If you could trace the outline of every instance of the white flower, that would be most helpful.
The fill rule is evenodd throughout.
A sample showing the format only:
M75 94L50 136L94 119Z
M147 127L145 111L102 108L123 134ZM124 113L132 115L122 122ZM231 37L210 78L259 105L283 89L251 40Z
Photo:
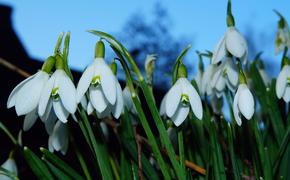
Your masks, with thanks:
M278 98L281 99L283 97L284 100L287 104L290 100L290 65L285 65L282 69L278 76L276 83L276 93Z
M54 127L53 130L52 134L49 136L48 143L49 151L54 152L54 150L57 151L61 151L62 154L65 155L67 151L69 144L69 134L67 124L62 123L61 121L57 121L57 122Z
M7 108L11 108L11 107L15 106L16 112L18 116L22 115L26 115L24 121L23 129L26 131L26 130L30 129L35 122L38 116L37 111L37 109L42 91L45 85L49 78L49 74L44 71L40 70L40 71L24 80L15 87L9 96L7 103Z
M16 163L14 159L10 158L9 158L0 166L10 172L15 174L17 177L18 172ZM0 180L10 180L10 178L4 175L0 174Z
M226 32L225 34L218 43L215 48L213 53L212 62L213 64L217 64L219 62L226 56L227 52L228 52L232 55L237 58L240 58L243 63L246 63L247 58L248 50L247 44L245 39L235 27L228 27Z
M60 69L57 69L52 75L46 84L41 94L41 95L38 108L38 113L41 117L43 121L46 121L48 117L49 117L51 113L55 113L58 119L64 123L66 123L70 112L72 115L76 110L77 106L76 97L76 91L75 87L73 83L64 70ZM52 108L54 112L51 112Z
M227 58L223 64L218 67L212 78L211 83L212 88L216 91L216 93L217 97L221 97L224 90L226 86L233 92L236 88L238 84L239 80L237 66L233 63L232 59L228 58Z
M275 53L277 54L282 51L283 51L285 47L286 47L290 48L290 32L288 26L288 24L286 24L284 28L278 28L278 30L276 35L275 46L276 44L275 49Z
M255 110L254 103L254 99L252 94L248 88L246 84L240 84L234 98L233 105L233 110L235 119L238 125L240 126L242 123L240 115L240 112L246 119L250 120L251 119L253 115Z
M191 84L186 78L179 78L166 95L165 102L165 112L168 117L172 119L174 124L178 126L185 120L189 112L191 106L192 111L198 119L202 119L203 114L203 110L201 100L197 92Z
M217 68L217 65L213 64L209 64L203 75L201 83L201 94L205 94L210 95L212 94L212 88L211 83L210 83Z
M93 95L91 96L90 97L90 101L88 102L87 111L87 112L89 115L96 109L96 111L97 117L101 119L107 117L111 114L117 119L118 119L123 111L124 105L124 101L121 87L116 77L115 78L114 76L117 89L116 88L117 98L115 104L111 105L113 104L108 103L102 91L98 91L98 93L95 98L94 94L90 93ZM102 103L103 106L105 106L105 110L104 110L100 112L97 110L93 104L92 101L96 101L96 103ZM101 87L97 87L98 90Z
M121 88L118 81L108 65L105 62L103 58L95 58L94 62L89 66L87 68L84 72L78 84L77 89L77 99L78 103L87 91L88 92L89 100L87 109L88 113L93 111L95 108L97 115L101 116L113 113L114 117L118 118L120 115L123 109L122 89Z
M127 109L134 114L137 114L137 112L131 96L131 93L128 86L126 86L123 90L123 92L124 104Z

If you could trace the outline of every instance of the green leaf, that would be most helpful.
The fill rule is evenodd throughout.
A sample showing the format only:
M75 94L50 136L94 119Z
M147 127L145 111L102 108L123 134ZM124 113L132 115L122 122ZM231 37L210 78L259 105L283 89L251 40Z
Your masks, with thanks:
M113 179L112 170L110 165L108 152L105 146L104 141L103 143L101 139L96 140L94 133L90 124L85 111L83 110L85 109L81 109L79 112L81 117L82 125L83 123L85 133L88 137L91 145L92 150L97 160L101 173L103 179ZM97 124L98 126L100 125L98 124Z
M176 82L178 73L178 69L181 62L182 63L183 58L191 47L191 45L189 45L184 49L183 50L179 56L178 56L174 65L172 76L172 80L173 84Z
M53 164L55 166L60 170L64 172L73 178L80 179L84 179L80 174L69 165L65 162L62 160L57 156L46 149L42 147L41 146L40 150L43 154L44 158L49 162Z
M56 178L57 176L57 179L65 180L69 180L74 179L70 177L66 174L51 163L49 162L44 158L42 159L44 160L51 171L55 176Z
M47 167L40 158L31 151L28 147L24 147L24 152L23 150L24 156L24 157L29 166L38 179L54 179Z

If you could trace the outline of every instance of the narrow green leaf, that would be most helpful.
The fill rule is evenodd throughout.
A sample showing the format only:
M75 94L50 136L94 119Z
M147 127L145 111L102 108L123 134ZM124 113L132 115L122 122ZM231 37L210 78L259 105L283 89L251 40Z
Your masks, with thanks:
M43 162L44 160L51 171L57 179L65 180L69 180L74 179L72 178L67 175L62 171L56 167L51 163L44 158L43 157Z
M47 167L40 158L33 153L28 147L24 147L24 152L23 150L24 156L24 157L29 166L32 170L35 175L40 179L54 179Z
M73 178L82 179L84 179L80 174L65 162L62 160L57 156L46 149L42 147L41 146L40 150L43 154L44 158L55 166L59 169L61 170Z

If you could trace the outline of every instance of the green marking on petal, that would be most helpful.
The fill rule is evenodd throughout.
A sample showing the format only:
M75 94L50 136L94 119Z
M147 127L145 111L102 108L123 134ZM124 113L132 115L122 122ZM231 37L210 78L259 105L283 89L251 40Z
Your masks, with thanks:
M182 94L181 97L181 101L184 106L187 106L189 103L189 96L186 94Z
M56 87L52 89L51 96L53 99L57 100L59 97L58 91L59 89L60 88Z
M101 83L101 79L100 75L96 75L98 76L94 76L92 79L91 84L96 87Z
M222 73L223 77L225 77L227 76L227 69L225 67L223 70L223 75Z

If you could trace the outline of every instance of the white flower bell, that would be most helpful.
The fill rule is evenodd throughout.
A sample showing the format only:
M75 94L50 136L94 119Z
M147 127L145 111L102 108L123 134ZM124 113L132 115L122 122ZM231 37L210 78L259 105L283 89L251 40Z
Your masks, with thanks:
M57 121L57 122L54 126L53 130L50 136L49 135L48 143L49 151L54 152L54 150L57 151L61 151L62 154L65 155L67 151L69 144L69 134L67 124L62 123L61 121Z
M82 76L78 84L77 89L77 100L79 103L87 91L88 95L88 103L87 112L92 113L95 109L97 114L100 118L104 116L109 115L111 111L115 117L118 118L123 110L123 103L122 90L118 81L116 77L110 68L104 60L104 45L102 41L99 41L96 46L96 57L94 61L91 65L87 67Z
M1 166L3 168L10 172L15 174L17 177L18 172L16 163L14 159L9 157ZM0 174L0 180L10 180L10 178L4 175Z
M76 95L76 90L74 85L72 81L63 69L63 59L61 58L57 58L56 65L56 70L52 75L46 84L41 94L41 95L38 108L38 114L42 117L43 121L45 121L49 118L52 109L59 120L66 124L67 120L67 119L70 113L74 114L77 108Z
M212 62L214 65L223 60L222 59L227 55L227 51L228 52L235 57L240 59L245 65L246 62L248 53L248 49L247 44L245 39L235 27L231 26L229 27L228 27L226 32L225 34L218 43L215 48L213 53Z
M290 100L290 65L284 65L284 66L278 76L276 83L276 94L279 99L281 99L283 97L284 100L287 104Z
M288 24L284 17L279 13L280 12L275 11L276 13L280 18L280 20L278 22L278 28L275 41L275 53L277 54L282 51L283 51L285 47L290 48L290 32Z
M9 96L7 103L7 108L11 108L11 107L15 106L16 112L18 116L23 115L25 115L24 123L23 128L26 131L30 129L36 121L38 117L38 115L37 111L40 98L40 97L45 85L47 82L49 78L49 74L54 65L55 61L54 57L49 57L45 62L43 65L42 69L35 74L31 76L24 80L15 87Z
M123 90L122 92L124 100L124 104L127 109L134 114L137 114L136 108L133 102L130 91L128 86L126 86Z
M212 88L216 91L216 93L217 97L221 97L224 90L226 86L233 92L234 92L238 84L239 80L237 67L233 62L231 58L226 58L225 62L217 68L212 78L211 83Z
M254 103L254 99L252 94L248 88L248 86L247 85L243 83L244 84L240 84L234 98L233 105L233 110L235 119L238 125L240 126L242 123L240 115L241 113L246 119L250 120L251 119L253 115L255 110Z

